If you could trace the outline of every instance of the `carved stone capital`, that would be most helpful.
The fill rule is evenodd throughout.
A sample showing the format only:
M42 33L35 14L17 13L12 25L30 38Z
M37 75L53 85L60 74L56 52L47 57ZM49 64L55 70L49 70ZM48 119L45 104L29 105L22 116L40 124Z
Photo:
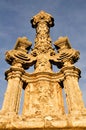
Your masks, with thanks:
M5 72L5 78L6 80L14 78L18 78L17 77L21 79L22 74L25 72L23 68L16 67L12 66L10 69Z
M61 71L64 75L64 78L68 77L68 76L77 78L78 79L82 76L80 75L81 73L80 69L79 69L74 66L69 66L71 67L63 67L61 70Z
M33 16L32 20L31 18L32 27L34 28L37 27L38 23L41 22L46 22L47 23L49 27L53 27L54 25L54 21L53 17L49 14L43 11L39 12L37 15Z

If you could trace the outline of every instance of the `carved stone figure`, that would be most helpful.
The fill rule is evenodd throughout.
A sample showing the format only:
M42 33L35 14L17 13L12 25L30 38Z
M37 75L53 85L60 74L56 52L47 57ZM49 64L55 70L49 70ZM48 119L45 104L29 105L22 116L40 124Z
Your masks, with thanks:
M79 51L76 50L71 47L68 37L59 37L57 41L53 43L55 47L54 49L52 45L53 44L50 36L50 27L54 27L54 21L53 17L49 14L43 11L41 11L36 15L32 17L31 21L32 27L36 29L36 34L34 46L35 47L31 48L32 43L29 41L27 37L19 37L16 42L15 47L11 50L6 52L6 61L11 65L10 69L5 72L5 77L8 82L7 89L6 91L2 108L0 112L0 130L6 130L10 129L14 130L21 130L25 129L29 130L33 130L37 129L42 130L55 130L53 129L60 130L70 130L68 129L75 130L85 130L86 128L86 110L82 97L81 91L79 87L78 80L79 80L81 71L73 65L79 58ZM22 113L23 114L19 115L19 111L20 101L22 89L24 89L24 100L23 104ZM68 113L65 112L64 102L64 98L62 92L63 88L64 89L66 98L66 101L68 109ZM34 72L32 73L27 72L24 70L29 69L30 65L34 67ZM56 65L58 69L54 73L53 69L53 65ZM59 72L57 71L59 68Z

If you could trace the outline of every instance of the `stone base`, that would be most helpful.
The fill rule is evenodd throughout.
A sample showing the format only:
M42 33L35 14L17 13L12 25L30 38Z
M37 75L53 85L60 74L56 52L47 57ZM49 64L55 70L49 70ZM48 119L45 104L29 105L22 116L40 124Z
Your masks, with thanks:
M69 116L69 114L67 117L67 115L60 119L61 118L53 118L49 116L48 116L44 118L37 118L39 117L32 118L21 116L12 116L12 117L8 115L9 116L0 116L0 130L11 130L9 129L14 130L86 130L86 116L77 117L77 118Z

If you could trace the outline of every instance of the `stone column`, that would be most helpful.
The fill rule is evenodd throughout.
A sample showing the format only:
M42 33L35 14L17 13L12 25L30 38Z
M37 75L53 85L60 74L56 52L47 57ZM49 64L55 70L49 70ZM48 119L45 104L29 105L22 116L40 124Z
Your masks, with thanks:
M21 92L23 83L21 79L22 73L24 72L22 68L18 68L12 67L7 71L6 72L6 77L8 81L8 84L4 99L2 110L2 112L8 113L12 113L17 114L19 110L19 106L20 102Z
M77 114L81 113L82 109L84 108L84 104L82 98L82 94L79 87L78 82L78 80L80 76L80 70L77 68L73 66L69 67L65 67L60 70L64 73L64 81L63 81L65 93L66 93L66 99L68 107L68 110L69 114Z
M22 76L24 72L24 69L28 69L32 62L33 62L32 60L30 61L31 58L29 54L28 55L28 50L29 50L31 46L31 41L30 43L26 37L19 37L16 42L14 49L6 52L6 61L9 62L7 63L11 65L11 68L7 71L6 71L5 75L6 73L6 78L8 82L7 91L6 91L3 105L2 110L3 113L15 113L17 114L19 110L20 99L22 86L23 86Z

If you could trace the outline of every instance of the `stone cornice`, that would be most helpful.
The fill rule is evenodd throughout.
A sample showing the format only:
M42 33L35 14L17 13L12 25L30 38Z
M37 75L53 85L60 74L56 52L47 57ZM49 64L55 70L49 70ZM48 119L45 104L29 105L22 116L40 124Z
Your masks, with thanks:
M22 80L27 83L36 82L40 80L44 81L44 80L52 82L61 82L63 79L63 74L60 72L56 73L44 72L33 73L31 74L25 72L23 76L22 75Z

